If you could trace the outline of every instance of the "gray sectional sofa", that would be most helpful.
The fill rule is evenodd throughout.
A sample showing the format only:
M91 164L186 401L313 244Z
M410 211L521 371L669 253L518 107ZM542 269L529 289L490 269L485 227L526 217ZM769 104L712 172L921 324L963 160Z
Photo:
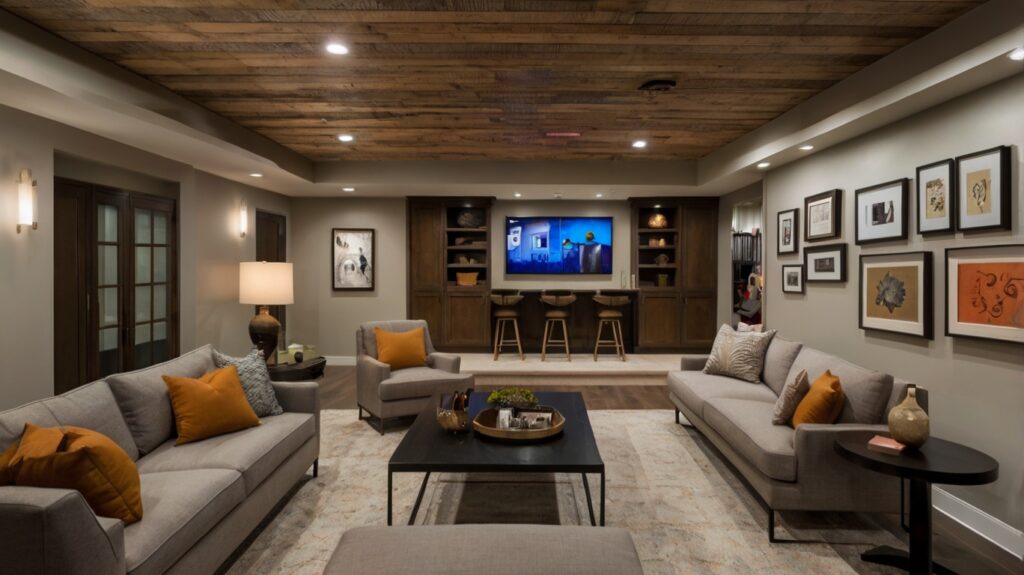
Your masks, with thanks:
M0 451L19 438L27 421L42 426L74 425L96 430L110 437L136 461L141 477L144 519L127 527L118 520L96 516L77 491L10 486L0 488L0 573L89 574L213 573L313 465L315 474L319 450L319 396L316 382L273 383L276 395L286 413L263 418L257 427L176 447L174 419L162 374L196 377L215 368L212 347L204 346L165 363L134 372L114 375L67 393L0 413Z
M774 541L774 510L897 512L900 507L900 487L898 478L878 474L850 463L837 454L834 447L835 440L845 434L858 434L868 438L874 433L887 433L886 417L890 409L905 398L908 382L894 380L893 376L861 367L834 356L775 335L768 348L760 384L727 377L702 373L707 355L687 355L682 358L681 369L668 374L670 398L676 407L677 422L680 413L715 446L742 476L769 509L769 538ZM836 424L803 424L796 429L771 423L774 405L786 382L794 378L804 368L812 382L827 369L838 376L845 394L845 405ZM927 392L919 388L916 399L927 410Z

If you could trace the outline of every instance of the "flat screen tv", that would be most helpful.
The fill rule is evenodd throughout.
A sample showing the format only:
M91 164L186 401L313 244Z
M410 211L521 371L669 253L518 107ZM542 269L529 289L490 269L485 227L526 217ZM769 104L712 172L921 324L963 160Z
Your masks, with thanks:
M506 217L506 274L612 274L612 243L613 221L612 217Z

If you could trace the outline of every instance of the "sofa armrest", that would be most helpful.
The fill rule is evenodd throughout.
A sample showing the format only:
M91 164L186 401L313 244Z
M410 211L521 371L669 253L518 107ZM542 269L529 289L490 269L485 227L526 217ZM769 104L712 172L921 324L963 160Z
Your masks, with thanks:
M126 569L124 547L124 528L120 521L97 517L79 492L72 490L11 486L2 486L0 490L0 559L0 573L73 574L124 574Z
M681 359L681 370L686 371L699 371L703 369L707 362L709 354L684 354Z
M459 373L461 366L461 357L457 355L447 353L435 352L427 355L427 363L429 367L452 373Z
M795 449L797 460L799 482L810 480L816 485L824 486L828 489L835 491L856 489L881 492L889 482L882 476L845 459L835 450L835 441L849 434L861 437L866 441L875 434L888 434L888 427L883 424L802 424L795 430Z

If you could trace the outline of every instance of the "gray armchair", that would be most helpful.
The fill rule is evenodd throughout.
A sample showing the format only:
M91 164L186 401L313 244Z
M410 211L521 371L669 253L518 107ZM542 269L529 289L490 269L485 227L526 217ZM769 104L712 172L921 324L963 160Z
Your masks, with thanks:
M426 322L422 320L397 320L363 323L356 332L357 368L357 402L360 420L365 420L383 434L388 420L418 414L431 402L436 394L463 391L474 386L473 374L460 373L461 358L457 355L438 352L433 347ZM403 332L420 327L424 328L424 342L427 355L427 366L392 370L390 366L378 360L377 345L374 327L393 332ZM369 416L364 418L363 411L368 412Z

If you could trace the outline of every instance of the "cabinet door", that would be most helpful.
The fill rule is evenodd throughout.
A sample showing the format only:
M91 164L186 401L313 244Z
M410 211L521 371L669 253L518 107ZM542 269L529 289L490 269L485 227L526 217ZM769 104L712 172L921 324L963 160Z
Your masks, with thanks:
M449 346L458 346L487 348L489 344L489 297L488 292L477 290L449 290L445 296L445 344Z
M682 224L682 256L683 272L681 286L684 292L709 292L712 296L717 284L717 208L713 206L687 206L683 207Z
M442 296L440 292L415 292L410 295L408 319L421 319L427 322L432 341L435 346L445 344L445 335L442 329L442 319L443 313Z
M656 292L652 293L642 293L640 297L639 320L639 346L643 348L663 348L676 347L680 345L680 299L677 293L667 292Z
M409 207L409 284L411 291L441 291L444 283L443 265L444 257L443 211L440 206L411 203Z

